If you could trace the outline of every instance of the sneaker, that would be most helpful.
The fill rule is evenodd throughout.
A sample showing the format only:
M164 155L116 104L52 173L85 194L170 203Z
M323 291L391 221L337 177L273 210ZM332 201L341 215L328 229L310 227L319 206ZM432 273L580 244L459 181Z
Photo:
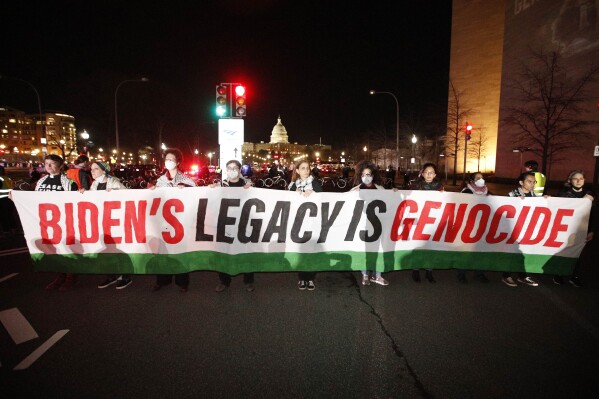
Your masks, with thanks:
M569 279L569 283L575 287L580 288L582 285L580 278L576 276L573 277Z
M302 280L298 282L298 289L301 290L306 290L307 286L307 282L303 280Z
M372 277L370 280L370 281L383 286L389 285L389 282L381 276L377 276L379 277Z
M435 283L437 281L434 278L431 270L427 270L425 275L427 280L431 283Z
M47 290L51 290L59 288L65 281L65 277L66 278L64 274L60 274L50 283L44 288Z
M78 281L77 276L73 274L67 274L66 278L63 284L59 287L58 291L63 292L64 292L72 288Z
M119 290L123 289L127 287L132 283L132 279L130 278L125 278L120 280L119 279L118 285L117 283L116 289Z
M539 285L539 284L529 277L524 277L526 278L518 278L517 281L523 284L524 284L535 287Z
M311 279L310 281L308 281L307 285L307 289L311 291L315 290L315 288L316 288L314 283Z
M420 274L418 270L413 270L412 273L412 278L414 282L419 282L421 281L420 276Z
M107 278L97 286L97 288L102 289L107 287L115 283L117 283L118 279L117 277L111 276Z
M564 282L562 277L560 276L553 276L553 283L557 285L563 285Z
M221 283L222 284L218 284L215 289L216 292L222 292L227 289L227 286Z
M253 292L255 289L254 285L251 283L247 284L246 285L246 291L249 292Z
M502 282L507 285L511 287L516 287L517 285L517 284L511 276L510 277L506 277L502 278Z
M362 282L361 284L365 286L368 285L370 285L370 280L368 275L364 275L363 273L362 278Z

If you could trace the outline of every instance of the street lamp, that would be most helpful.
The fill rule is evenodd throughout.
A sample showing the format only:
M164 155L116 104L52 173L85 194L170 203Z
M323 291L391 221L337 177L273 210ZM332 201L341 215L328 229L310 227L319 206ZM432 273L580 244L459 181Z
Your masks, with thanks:
M89 133L84 129L85 130L81 133L80 134L81 137L84 141L84 146L83 150L89 158L88 146L89 144L89 141L88 141L90 137Z
M116 146L117 152L120 148L119 142L118 121L118 112L117 97L119 88L124 84L128 82L148 82L148 78L143 77L139 79L130 79L122 81L118 84L115 93L114 104L115 102L115 130L116 142Z
M381 94L387 94L393 97L394 100L396 105L396 161L397 171L399 171L399 105L397 97L392 93L387 91L382 91L370 90L370 95Z
M417 142L417 138L414 133L413 136L411 140L412 144L412 156L411 163L413 164L417 163L415 161L415 146Z
M211 160L213 155L213 153L211 152L208 153L209 161L209 166L212 166Z
M35 92L37 100L38 106L39 118L41 125L41 144L43 145L42 149L45 156L47 150L46 146L45 122L42 117L41 104L39 93L33 84L23 79L11 77L0 75L0 79L4 78L5 79L10 79L21 82L26 84Z
M363 148L364 154L364 158L366 161L367 157L367 150L368 150L367 146L364 146Z

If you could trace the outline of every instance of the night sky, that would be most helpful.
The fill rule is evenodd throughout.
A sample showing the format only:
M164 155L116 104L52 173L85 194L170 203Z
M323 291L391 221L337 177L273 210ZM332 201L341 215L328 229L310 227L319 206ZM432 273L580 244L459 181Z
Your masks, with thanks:
M193 6L180 6L172 1L161 5L121 3L110 6L94 6L79 2L64 7L46 3L34 4L3 4L1 30L3 55L0 59L0 75L26 79L39 89L43 110L57 110L75 116L78 132L86 128L97 145L114 145L114 95L116 86L124 79L149 78L149 83L127 83L118 90L118 109L121 146L156 143L160 125L165 143L189 150L195 140L203 151L217 144L217 129L213 110L215 85L221 82L246 83L248 103L245 130L246 141L267 141L279 114L293 141L311 143L323 142L337 147L361 140L376 131L387 129L391 137L395 137L395 103L389 95L369 96L371 88L395 93L399 98L402 135L443 133L446 108L451 20L451 2L396 2L397 6L383 6L389 2L362 2L357 7L350 2L228 1L199 3ZM37 105L33 92L23 83L2 79L0 83L0 104L35 113Z

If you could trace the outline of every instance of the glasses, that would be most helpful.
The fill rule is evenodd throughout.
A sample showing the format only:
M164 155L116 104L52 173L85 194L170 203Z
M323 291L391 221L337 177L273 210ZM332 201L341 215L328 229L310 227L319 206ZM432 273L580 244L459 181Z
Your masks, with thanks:
M226 170L230 172L237 171L239 171L239 168L233 167L235 168L227 168Z
M362 174L362 177L372 177L372 174L368 173L364 174Z

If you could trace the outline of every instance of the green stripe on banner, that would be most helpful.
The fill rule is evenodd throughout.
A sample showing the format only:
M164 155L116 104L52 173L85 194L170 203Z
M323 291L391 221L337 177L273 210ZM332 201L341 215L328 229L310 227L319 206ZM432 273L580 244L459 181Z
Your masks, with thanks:
M571 275L577 259L557 256L486 252L463 252L419 250L380 253L373 252L265 253L250 253L233 255L210 251L202 251L177 254L142 254L108 253L77 255L56 255L32 254L36 271L47 271L85 273L120 274L173 274L204 270L220 271L233 275L245 272L327 271L374 270L383 271L403 270L417 268L478 270L541 273L561 275Z

